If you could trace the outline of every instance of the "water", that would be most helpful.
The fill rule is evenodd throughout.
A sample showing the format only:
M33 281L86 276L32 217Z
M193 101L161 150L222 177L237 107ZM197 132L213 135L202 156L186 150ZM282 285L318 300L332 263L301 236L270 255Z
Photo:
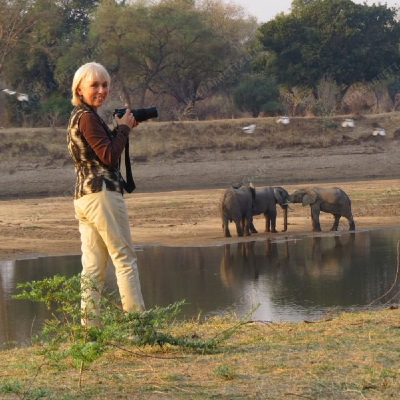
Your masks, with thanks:
M177 247L151 246L137 249L141 285L146 307L164 306L185 298L188 304L183 307L181 317L219 315L232 311L242 317L256 304L261 303L252 318L267 321L299 321L316 319L341 310L349 311L361 309L386 293L396 279L397 261L397 244L400 239L400 229L393 229L331 235L309 236L285 239L281 237L265 241L258 241L211 247ZM40 304L12 299L12 295L17 293L16 283L42 279L57 274L71 276L81 271L80 256L64 256L0 262L0 349L6 343L16 343L21 346L29 344L31 335L40 331L47 313ZM117 288L112 265L108 267L107 286L110 291ZM400 285L396 285L390 294L374 304L380 307L400 291Z

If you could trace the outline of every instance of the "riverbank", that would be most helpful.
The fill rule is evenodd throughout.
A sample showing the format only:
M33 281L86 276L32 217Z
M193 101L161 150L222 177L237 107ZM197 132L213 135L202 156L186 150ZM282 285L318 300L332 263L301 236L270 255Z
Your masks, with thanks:
M225 189L200 189L165 192L147 193L139 193L126 196L126 200L134 243L138 245L157 244L172 246L200 246L219 245L240 241L261 240L270 238L312 234L309 207L304 208L299 204L291 205L289 212L289 223L287 232L274 234L264 233L265 223L262 216L255 217L255 225L260 233L244 238L237 238L234 224L230 224L232 238L223 238L221 223L218 208L219 200ZM52 197L29 199L14 199L0 201L0 260L9 260L44 255L80 254L80 241L77 222L74 217L73 203L70 196L66 197ZM400 180L368 180L352 182L313 183L319 186L338 186L344 189L351 198L354 217L357 229L383 229L387 227L400 226ZM322 234L330 234L329 230L333 222L333 215L321 213ZM277 227L279 231L283 229L282 212L278 209ZM339 230L348 230L347 220L342 218L339 226ZM285 185L286 189L290 192L303 185Z
M43 362L43 356L38 355L35 348L21 349L0 352L0 399L5 400L21 398L30 399L165 399L283 399L287 398L310 399L386 399L397 398L400 390L398 355L400 339L399 309L356 314L345 314L310 323L280 323L256 322L245 324L214 353L199 355L165 346L138 348L127 345L124 350L111 347L104 356L90 365L83 375L82 390L78 390L79 371L72 368L68 359L59 360L56 367ZM227 319L214 319L201 324L196 321L175 326L175 333L203 339L214 337L218 332L233 326L235 321Z

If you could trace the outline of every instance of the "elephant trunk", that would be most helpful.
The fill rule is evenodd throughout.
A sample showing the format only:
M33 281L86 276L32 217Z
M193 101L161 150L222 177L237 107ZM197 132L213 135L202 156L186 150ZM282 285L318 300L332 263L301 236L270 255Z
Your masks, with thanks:
M283 208L284 225L283 233L284 232L288 231L287 230L288 220L288 206L287 206Z

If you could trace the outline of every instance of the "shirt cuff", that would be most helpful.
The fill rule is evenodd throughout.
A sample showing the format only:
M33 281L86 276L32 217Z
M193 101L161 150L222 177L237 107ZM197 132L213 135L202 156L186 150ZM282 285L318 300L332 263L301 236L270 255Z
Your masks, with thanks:
M131 129L126 125L119 125L117 129L118 133L122 133L124 136L129 137L129 134Z

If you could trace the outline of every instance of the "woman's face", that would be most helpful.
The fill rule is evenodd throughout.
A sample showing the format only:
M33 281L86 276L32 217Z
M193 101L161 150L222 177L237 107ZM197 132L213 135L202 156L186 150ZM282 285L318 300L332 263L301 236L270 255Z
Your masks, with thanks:
M78 95L83 97L83 100L95 110L99 107L102 106L105 101L108 94L109 89L107 80L103 77L96 77L94 78L88 78L82 81L77 90Z

